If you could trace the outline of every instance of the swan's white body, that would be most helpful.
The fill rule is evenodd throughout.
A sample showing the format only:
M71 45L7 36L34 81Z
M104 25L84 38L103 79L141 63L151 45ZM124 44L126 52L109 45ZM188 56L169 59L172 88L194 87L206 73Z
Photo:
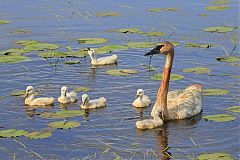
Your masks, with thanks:
M54 100L56 100L52 97L48 98L49 97L36 98L35 100L34 89L32 86L28 86L26 89L25 100L25 104L31 106L45 106L52 105L54 104Z
M151 101L148 96L144 95L144 90L142 89L138 89L137 91L136 98L132 104L134 107L141 108L149 106L151 103Z
M105 65L116 64L117 62L118 56L114 54L114 55L104 57L100 58L97 59L96 56L95 50L90 48L88 48L88 53L91 59L91 64L94 65Z
M174 49L172 44L168 42L164 42L146 54L144 55L152 55L161 53L167 56L165 66L163 72L162 81L158 92L157 99L153 108L151 112L153 119L149 119L141 121L136 122L136 127L140 129L150 129L158 127L162 125L164 121L169 120L179 119L183 119L191 117L201 112L202 108L202 86L199 84L194 84L189 86L184 90L180 90L172 91L168 92L168 89L172 64L174 55Z
M68 91L66 86L62 86L64 87L61 87L61 95L58 99L58 102L64 104L75 102L77 101L77 93L73 91L72 91L68 93L66 92Z
M83 94L82 97L82 101L81 108L86 109L90 109L101 108L106 106L106 98L102 97L98 99L96 99L89 101L89 98L87 94Z

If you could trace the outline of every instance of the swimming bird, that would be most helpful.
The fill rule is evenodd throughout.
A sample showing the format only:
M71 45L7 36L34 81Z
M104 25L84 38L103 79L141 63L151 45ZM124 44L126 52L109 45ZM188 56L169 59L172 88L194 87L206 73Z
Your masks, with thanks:
M25 104L29 106L44 106L53 105L54 103L54 99L53 97L47 98L49 97L36 98L35 100L35 92L33 87L32 86L28 86L26 89L25 98Z
M68 93L67 94L68 88L66 86L62 86L61 89L61 95L58 99L58 102L64 104L70 103L72 102L76 102L77 100L77 93L73 91L72 91Z
M82 101L81 108L86 109L88 109L101 108L106 106L106 98L102 97L98 99L96 99L89 101L89 98L87 94L83 94L82 97Z
M94 49L90 48L88 48L88 53L91 59L91 64L94 65L105 65L116 64L117 62L118 56L114 54L114 55L104 57L97 59L96 57L96 53Z
M189 86L184 90L180 90L172 91L168 92L171 70L173 62L174 54L174 49L173 45L169 42L163 42L158 45L153 49L149 52L144 55L149 56L157 54L161 54L166 55L166 62L163 70L162 79L160 87L158 91L157 98L154 106L151 112L152 119L145 120L136 122L136 127L140 129L148 129L155 128L162 125L164 121L178 119L184 119L195 115L201 112L202 108L202 84L194 84Z
M136 98L132 104L134 107L138 107L140 108L149 106L151 103L151 101L148 96L144 95L144 90L142 89L138 89L137 91Z

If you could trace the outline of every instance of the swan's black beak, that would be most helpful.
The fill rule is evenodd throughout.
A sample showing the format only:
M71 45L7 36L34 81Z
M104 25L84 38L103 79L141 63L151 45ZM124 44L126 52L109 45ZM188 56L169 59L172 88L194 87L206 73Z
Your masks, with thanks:
M160 54L160 49L165 45L158 45L150 51L145 54L145 56L150 56L156 54Z

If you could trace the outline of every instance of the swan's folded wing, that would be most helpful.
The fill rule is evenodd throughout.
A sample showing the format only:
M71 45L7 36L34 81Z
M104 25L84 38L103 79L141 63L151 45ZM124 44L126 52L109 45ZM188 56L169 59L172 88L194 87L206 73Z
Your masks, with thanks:
M41 106L52 105L54 102L54 98L53 97L49 98L48 97L45 97L41 98L37 98L32 101L31 100L30 106Z

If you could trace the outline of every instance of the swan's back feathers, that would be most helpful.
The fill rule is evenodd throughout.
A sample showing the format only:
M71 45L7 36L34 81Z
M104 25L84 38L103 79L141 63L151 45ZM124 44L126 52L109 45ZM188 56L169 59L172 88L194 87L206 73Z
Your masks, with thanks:
M37 98L32 100L29 105L32 106L42 106L53 105L55 99L53 97L47 98L49 97L44 97L42 98Z
M97 59L97 63L93 65L104 65L113 64L117 63L118 56L116 55L112 55L110 56L104 57Z
M77 93L73 91L70 92L66 94L68 95L66 95L70 100L72 102L76 102L77 100Z

